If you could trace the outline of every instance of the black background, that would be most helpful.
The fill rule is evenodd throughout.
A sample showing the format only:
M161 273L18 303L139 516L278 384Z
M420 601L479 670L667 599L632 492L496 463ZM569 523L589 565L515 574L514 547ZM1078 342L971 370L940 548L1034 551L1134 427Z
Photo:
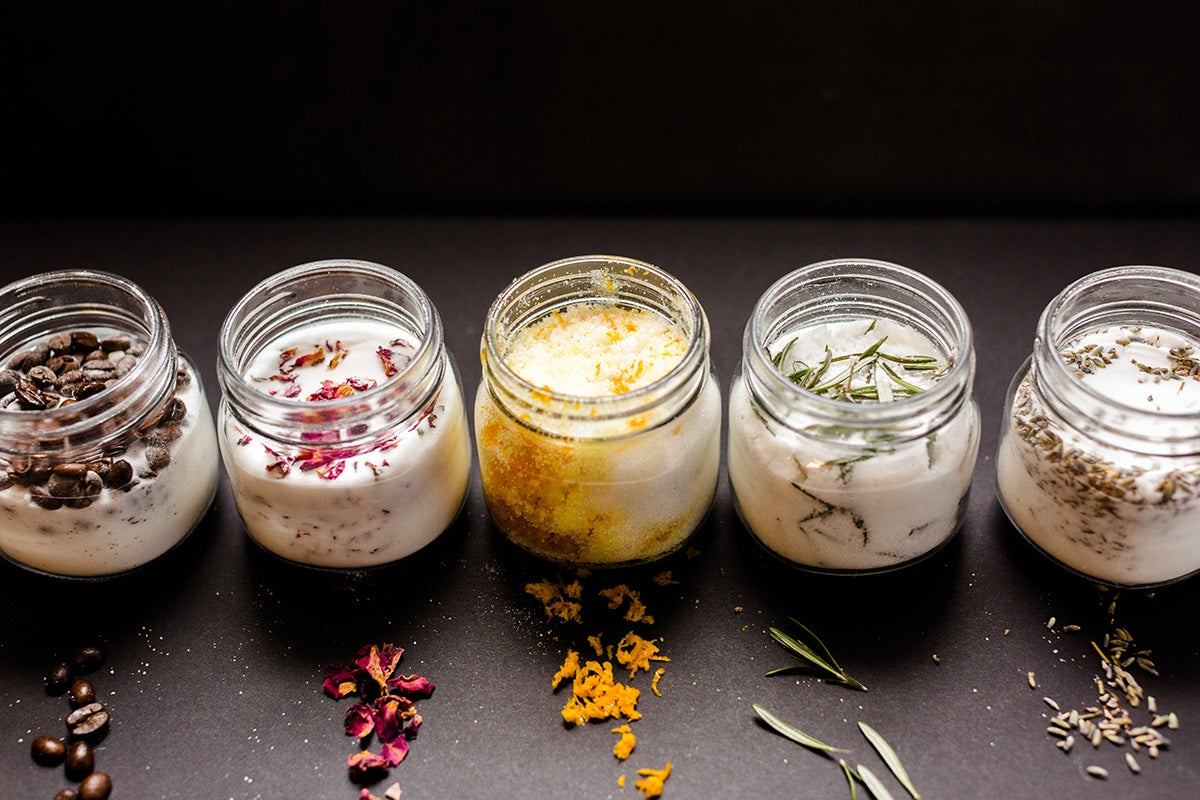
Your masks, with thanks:
M1197 166L1200 10L1190 2L740 2L685 3L359 3L139 4L7 3L0 14L5 189L0 208L12 212L259 212L708 213L1180 211L1200 205L1200 170Z

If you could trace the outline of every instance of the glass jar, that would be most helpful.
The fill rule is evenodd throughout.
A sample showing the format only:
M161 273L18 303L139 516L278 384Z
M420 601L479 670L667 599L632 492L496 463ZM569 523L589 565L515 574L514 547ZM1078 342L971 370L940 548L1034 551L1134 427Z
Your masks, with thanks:
M327 260L300 265L271 276L251 289L230 311L221 329L218 369L222 395L219 418L219 443L237 506L249 536L264 549L291 562L322 568L355 569L385 564L409 556L437 538L454 521L465 501L471 461L470 442L459 375L444 342L441 319L425 292L406 276L379 264L349 260Z
M709 358L709 328L702 307L683 284L657 267L632 259L613 256L581 256L549 263L518 278L496 298L488 313L481 345L483 374L475 405L475 425L484 495L494 523L516 545L552 561L571 565L614 566L652 561L682 547L706 516L714 497L719 465L720 394Z
M1049 303L1039 319L1031 356L1017 372L1008 393L997 462L997 491L1003 508L1017 529L1038 549L1072 571L1099 582L1120 587L1147 587L1178 580L1200 569L1200 277L1161 267L1129 266L1098 271L1071 284Z
M115 575L147 564L178 545L202 518L214 497L217 483L217 451L211 414L194 364L176 348L163 308L137 285L117 275L88 270L53 271L15 282L0 290L0 353L5 368L0 376L0 552L12 562L35 571L64 577L93 578Z
M868 573L893 569L928 556L949 541L962 524L979 442L979 415L972 394L974 359L971 328L962 307L943 287L911 269L882 261L848 259L820 262L794 271L774 283L757 301L745 330L742 359L730 386L728 468L736 509L749 532L769 551L796 566L827 573Z

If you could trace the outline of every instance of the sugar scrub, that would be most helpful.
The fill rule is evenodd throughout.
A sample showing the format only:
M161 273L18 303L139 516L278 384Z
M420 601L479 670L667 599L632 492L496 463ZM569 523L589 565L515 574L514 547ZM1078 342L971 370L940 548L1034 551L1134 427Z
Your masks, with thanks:
M259 435L227 413L223 415L221 445L240 513L250 535L266 549L289 560L324 567L360 567L396 561L420 549L450 524L462 506L471 461L462 398L456 380L450 380L403 425L388 434L344 446L315 438L311 447L288 447ZM283 335L264 345L242 376L264 394L310 405L315 415L327 401L353 397L392 380L405 370L420 343L391 324L361 319L341 319L321 322Z
M217 445L209 408L194 365L175 347L162 309L137 286L116 275L78 270L44 274L12 285L0 292L0 307L20 310L3 316L4 368L0 373L0 550L11 561L33 570L64 577L95 578L118 574L147 564L178 545L205 514L215 494L217 482ZM94 322L122 319L120 328ZM67 327L47 334L48 323Z
M820 572L861 573L892 569L929 555L948 541L961 526L979 444L979 415L971 395L974 361L970 327L960 306L943 288L913 270L885 262L849 259L812 264L782 277L760 297L746 327L742 360L730 388L728 468L736 508L747 529L764 548L794 565Z
M581 565L614 565L646 562L674 551L688 539L707 514L714 494L719 464L720 396L708 362L706 321L694 298L672 278L654 267L627 259L586 257L550 264L518 280L493 306L483 340L484 380L477 395L475 418L484 495L494 523L517 545L553 561ZM530 312L521 302L537 287L551 298Z
M978 446L978 417L973 408L934 430L907 437L892 429L856 428L823 431L793 430L764 413L739 377L730 391L729 469L740 515L765 548L792 562L823 571L869 571L883 569L914 560L943 544L959 526ZM791 374L800 363L820 368L829 352L830 365L812 387L842 391L863 403L891 402L920 394L944 375L946 361L935 345L913 328L891 321L860 318L813 325L785 333L767 347L770 353L784 356L784 369ZM862 354L878 343L878 352L912 361L922 369L906 370L905 364L879 357L849 375L851 361L863 364L863 358L834 361L834 354Z
M1096 440L1088 431L1065 423L1026 373L1016 382L998 454L998 492L1008 515L1029 540L1057 561L1090 577L1122 586L1157 585L1200 570L1200 494L1200 457L1172 457L1109 446ZM1125 426L1129 434L1153 434L1172 417L1200 414L1200 340L1167 329L1146 325L1115 325L1088 330L1065 343L1057 353L1075 381L1118 406L1145 412L1145 416L1131 418Z

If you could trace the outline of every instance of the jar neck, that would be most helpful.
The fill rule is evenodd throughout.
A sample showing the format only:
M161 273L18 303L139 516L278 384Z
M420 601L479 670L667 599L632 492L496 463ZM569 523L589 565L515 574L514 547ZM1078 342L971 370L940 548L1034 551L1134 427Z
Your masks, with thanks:
M77 461L97 458L123 449L145 428L157 422L174 394L177 378L177 353L165 314L157 302L137 285L117 275L93 270L53 271L12 283L0 291L0 352L5 363L17 352L56 333L84 330L109 330L131 336L145 347L132 369L100 393L52 409L0 411L0 451L10 456L51 457L56 461Z
M335 443L340 447L354 447L416 423L435 398L448 368L441 320L427 295L415 282L392 269L368 261L328 260L304 264L278 273L255 286L231 309L221 328L217 370L223 398L238 423L264 438L285 445L308 448ZM388 380L349 396L315 402L266 394L247 375L247 370L266 345L281 336L319 323L356 319L383 322L400 329L416 340L416 349L407 365Z
M917 272L895 264L875 260L843 259L816 263L788 274L771 286L757 302L744 332L742 370L746 387L761 409L786 427L820 438L843 440L849 437L902 441L926 435L950 421L971 399L975 362L971 328L963 308L942 286ZM949 365L941 379L916 395L884 402L849 402L819 395L792 382L775 364L768 347L783 336L821 322L887 319L916 330L936 346Z
M1031 380L1051 411L1070 426L1117 448L1148 454L1177 456L1200 454L1200 416L1192 412L1165 412L1129 405L1097 391L1095 387L1082 379L1064 359L1061 351L1079 336L1105 328L1136 325L1157 327L1175 332L1189 340L1200 344L1200 276L1178 270L1147 266L1121 266L1095 272L1069 285L1046 306L1039 320L1031 360Z
M531 428L550 435L573 439L615 439L653 429L678 416L701 392L710 374L708 320L695 296L677 279L655 266L633 259L602 254L564 259L544 265L516 279L494 301L488 313L481 344L484 386L498 407ZM559 393L531 383L516 373L505 359L512 338L521 330L549 314L575 304L606 304L654 313L681 327L687 343L682 359L664 376L642 387L619 394L588 396Z

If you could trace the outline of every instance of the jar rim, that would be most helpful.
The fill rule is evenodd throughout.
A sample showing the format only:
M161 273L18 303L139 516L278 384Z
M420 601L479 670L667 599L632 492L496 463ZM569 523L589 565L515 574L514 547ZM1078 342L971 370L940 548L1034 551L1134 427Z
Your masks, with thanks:
M364 260L338 258L307 262L276 272L260 281L245 293L227 314L221 326L218 354L218 372L226 392L239 394L232 384L239 384L248 358L254 358L258 350L241 352L237 344L242 327L258 309L267 305L263 295L279 296L296 283L317 273L339 271L396 285L414 300L421 327L416 350L407 364L389 379L347 397L321 400L320 411L331 416L342 414L353 415L366 404L383 397L394 395L399 387L404 387L430 370L430 361L440 352L443 333L440 316L425 291L408 276L386 265ZM258 407L271 409L271 415L288 415L314 407L305 399L271 395L248 387L244 392Z
M20 307L32 305L43 299L48 288L57 285L93 286L101 290L113 290L133 300L132 312L141 316L135 320L128 314L114 315L114 322L121 319L144 327L145 345L147 354L163 354L162 358L140 358L129 372L116 380L110 389L56 408L27 411L0 411L0 428L12 432L15 440L29 435L40 436L52 433L56 438L90 440L89 433L110 419L121 420L127 416L128 391L123 391L114 399L113 390L125 390L143 383L149 386L161 382L153 379L174 356L169 322L160 304L138 284L124 277L108 271L82 268L50 271L27 277L0 288L0 306L13 321L0 330L0 339L20 333L32 336L49 335L50 330L35 332L19 324ZM61 316L68 316L74 308L76 313L89 312L98 315L116 307L93 302L88 305L54 305L47 308L60 309ZM114 436L139 422L135 414L112 431ZM157 404L157 398L149 398L151 407ZM168 383L174 386L174 375Z
M624 256L604 254L590 254L569 257L546 263L515 278L495 299L488 310L483 337L483 350L487 365L505 384L516 387L524 393L533 393L558 406L566 407L575 404L586 404L595 409L621 409L661 397L664 388L678 383L682 376L688 376L695 372L697 362L704 362L710 344L707 318L698 300L682 281L662 268L644 261ZM635 271L641 270L655 277L669 290L692 329L687 348L679 361L665 374L645 385L620 394L602 395L583 395L564 392L533 384L511 368L503 354L502 337L508 332L500 330L497 322L504 310L516 302L522 294L536 288L586 274L588 265L601 268L617 266L631 271L630 278L636 278ZM595 301L596 297L582 297L567 304ZM600 412L595 416L604 417L606 412Z
M975 365L972 328L965 311L957 299L939 283L914 269L883 260L851 257L820 261L795 269L779 278L760 296L751 313L743 338L743 359L753 370L756 381L782 402L800 407L807 414L839 425L860 426L898 425L909 421L929 409L949 405L956 407L970 395ZM767 347L771 323L782 317L774 312L790 292L805 284L831 284L835 282L859 281L925 297L942 319L935 321L948 337L947 346L952 363L943 378L919 394L886 402L852 403L813 393L794 383L774 365ZM873 296L863 290L856 295L865 301Z
M1101 291L1131 280L1139 280L1161 286L1164 297L1191 297L1194 305L1192 322L1200 334L1200 276L1174 268L1149 265L1121 265L1098 270L1077 279L1061 290L1046 306L1039 318L1034 351L1040 343L1058 353L1058 349L1073 337L1095 328L1097 321L1113 324L1144 324L1144 320L1122 319L1121 314L1136 310L1149 311L1168 311L1166 304L1143 293L1124 295L1120 300L1112 299L1103 308L1091 309L1100 313L1100 320L1077 311L1070 319L1063 319L1063 315L1086 292ZM1148 420L1196 420L1195 411L1159 411L1133 405L1101 392L1075 374L1060 357L1034 359L1039 368L1052 371L1058 380L1064 380L1093 403L1119 408L1124 413ZM1186 311L1177 305L1173 310L1179 312Z

